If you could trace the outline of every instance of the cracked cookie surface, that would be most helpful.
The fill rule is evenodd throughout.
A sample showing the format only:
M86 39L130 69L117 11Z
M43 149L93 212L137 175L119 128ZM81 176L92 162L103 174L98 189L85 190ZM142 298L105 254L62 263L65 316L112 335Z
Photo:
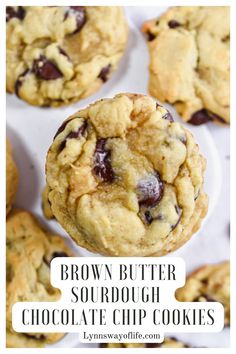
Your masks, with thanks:
M127 40L127 24L122 7L108 6L70 6L66 7L58 6L48 6L8 7L6 8L7 34L7 91L14 94L31 104L41 106L58 106L77 101L92 94L100 88L109 78L116 67L124 52Z
M220 302L224 306L225 314L225 325L229 325L230 321L230 265L228 261L223 263L204 266L194 272L187 278L186 283L184 287L176 291L176 299L179 301L184 302L215 301Z
M14 303L21 301L57 301L60 297L60 291L52 287L50 280L50 263L53 258L61 256L72 256L72 254L61 237L45 232L31 214L23 210L13 210L9 215L7 219L6 232L7 232L6 241L6 246L7 254L6 258L7 278L6 282L7 292L6 318L7 330L7 347L42 347L48 343L54 343L65 335L61 333L17 333L12 328L12 307Z
M10 211L12 207L12 205L14 201L17 190L18 184L18 173L16 165L12 155L12 148L10 143L8 139L7 138L6 145L6 213L7 215Z
M103 348L189 348L189 346L181 341L173 337L168 337L161 343L106 343L100 344L100 347Z
M230 95L229 91L230 71L230 12L229 7L198 7L187 7L181 6L171 8L159 18L144 23L141 30L146 34L150 57L149 72L150 70L149 89L150 94L163 102L173 103L183 119L197 125L210 121L221 123L230 123Z
M52 213L77 244L91 251L114 256L140 256L163 255L176 249L186 242L199 227L207 211L208 199L203 190L203 176L205 168L205 162L191 133L180 124L174 121L170 113L148 96L132 94L120 94L111 99L103 99L77 112L66 120L58 130L47 156L46 168L48 195Z

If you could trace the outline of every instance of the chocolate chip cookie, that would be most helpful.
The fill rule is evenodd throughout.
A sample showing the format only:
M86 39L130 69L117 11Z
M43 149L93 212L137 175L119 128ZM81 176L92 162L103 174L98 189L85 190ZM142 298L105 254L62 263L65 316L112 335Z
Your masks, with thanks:
M230 123L230 89L229 85L230 77L230 12L229 7L199 6L188 7L180 6L170 9L159 18L144 23L142 29L147 38L150 56L150 70L149 93L161 101L172 103L185 121L197 125L210 121L214 121L218 123Z
M229 326L230 320L230 267L229 262L219 263L221 264L208 265L204 266L199 269L191 274L187 279L185 286L182 288L177 290L176 295L177 300L182 302L186 301L188 302L211 301L215 301L220 302L224 306L225 312L225 324Z
M165 338L164 342L160 343L103 343L99 346L102 348L190 348L189 346L173 337L169 337Z
M6 214L8 214L11 209L12 205L14 201L17 190L18 184L18 173L16 165L12 155L12 148L10 143L8 139L7 138L6 145Z
M54 216L52 212L50 203L48 195L49 191L48 185L46 185L43 190L42 193L42 210L45 218L49 220L54 218Z
M6 10L7 44L7 91L14 94L31 104L39 106L59 106L80 100L98 90L109 78L116 67L124 52L127 40L127 24L122 7L110 6L70 6L66 7L58 6L44 6L14 7L8 6Z
M44 231L33 216L25 210L14 210L8 215L6 228L7 230L7 242L6 246L7 250L7 299L6 312L7 334L7 347L41 347L48 343L54 343L65 335L61 333L16 333L12 328L12 305L17 302L22 301L57 301L60 297L60 291L51 287L49 275L50 261L55 257L64 256L72 256L71 252L59 236L52 235Z
M180 247L197 231L207 211L208 199L203 190L203 176L205 168L205 162L191 133L180 124L174 121L170 113L148 96L133 94L119 94L113 98L100 100L77 112L66 120L58 130L48 152L46 166L47 183L49 190L48 196L52 212L56 218L77 244L91 251L113 256L139 256L164 255Z

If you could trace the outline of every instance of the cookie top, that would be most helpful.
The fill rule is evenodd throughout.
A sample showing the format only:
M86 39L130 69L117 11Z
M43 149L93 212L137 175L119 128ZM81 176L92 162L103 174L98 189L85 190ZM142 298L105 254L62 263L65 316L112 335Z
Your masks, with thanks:
M7 326L7 347L42 346L46 343L52 343L58 340L65 335L61 333L32 333L22 334L14 332L12 328L12 305L17 302L22 301L57 301L60 297L60 291L52 287L50 283L50 262L54 257L63 256L72 256L71 252L66 245L62 238L45 232L31 214L23 210L14 210L8 215L6 228L7 238L7 296L6 316Z
M11 209L12 205L14 201L17 190L18 184L18 173L16 165L12 155L12 148L10 143L8 139L6 141L6 214L8 214Z
M124 52L127 40L127 24L122 7L110 6L70 6L66 7L58 6L47 6L11 7L7 6L6 10L7 32L7 91L12 93L31 104L41 106L57 106L73 102L90 95L98 89L103 83L107 81L117 65Z
M148 21L143 24L142 30L147 36L150 58L150 71L149 90L151 94L162 102L166 101L174 104L183 119L193 124L198 125L212 120L221 123L230 123L230 89L229 85L230 75L230 12L229 7L197 6L190 7L178 6L170 9L158 19Z
M56 134L47 156L46 171L49 191L48 196L53 214L64 228L79 245L92 251L115 256L139 256L162 255L172 251L185 243L198 228L207 210L207 198L203 190L203 175L205 167L205 159L200 155L198 147L191 133L180 124L174 121L170 113L151 98L143 95L129 94L119 94L113 98L100 100L86 108L77 112L63 123Z
M165 338L164 342L160 343L104 343L100 344L100 347L103 348L189 348L189 346L184 343L173 337L169 337Z
M219 263L221 264L208 265L204 266L199 269L191 274L187 279L185 286L182 288L177 290L176 295L177 300L190 302L197 301L216 301L222 303L224 307L225 311L225 324L229 326L230 320L230 267L229 262Z

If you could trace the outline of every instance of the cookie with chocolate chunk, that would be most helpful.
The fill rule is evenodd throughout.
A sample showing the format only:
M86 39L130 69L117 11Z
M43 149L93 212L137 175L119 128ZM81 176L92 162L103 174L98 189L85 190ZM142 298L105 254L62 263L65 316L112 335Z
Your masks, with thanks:
M182 288L177 290L176 295L177 300L182 302L186 301L188 302L211 301L215 301L220 302L224 306L225 314L225 324L229 326L230 320L230 266L229 262L224 262L224 263L208 265L202 267L191 274L187 279L185 286Z
M148 96L133 94L119 94L113 98L100 100L77 112L66 120L57 131L47 156L46 169L49 201L52 213L77 244L91 251L113 256L139 256L164 255L180 247L197 231L207 211L208 199L203 189L205 162L191 133L180 124L174 121L170 113Z
M94 93L110 78L125 50L127 39L127 24L122 7L110 6L46 6L42 7L38 6L15 7L7 6L6 10L7 44L7 91L14 94L31 104L39 106L58 106L75 102Z
M190 346L177 339L173 337L166 337L162 343L104 343L100 344L100 347L103 348L190 348Z
M186 6L172 7L159 18L143 23L142 30L146 35L150 57L150 66L149 93L161 101L172 103L185 121L197 125L212 121L219 123L230 123L230 117L230 12L229 7Z
M12 347L16 348L23 347L42 347L48 343L54 343L65 335L61 333L18 333L13 330L12 325L12 307L14 303L21 301L57 301L60 297L60 291L52 287L50 280L50 262L55 257L60 257L73 256L61 237L50 234L43 230L34 217L26 211L22 210L14 210L8 215L6 229L7 233L6 238L7 243L6 246L7 251L6 260L7 277L6 282L6 310L7 340L7 347Z
M14 201L17 190L18 184L18 171L14 160L12 154L12 148L10 143L8 139L7 138L6 145L6 214L8 214L12 207L12 205Z

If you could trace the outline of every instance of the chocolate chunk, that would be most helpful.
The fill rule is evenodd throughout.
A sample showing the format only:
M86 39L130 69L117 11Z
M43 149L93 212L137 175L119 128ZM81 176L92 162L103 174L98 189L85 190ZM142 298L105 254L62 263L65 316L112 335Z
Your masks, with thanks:
M26 11L25 11L24 7L20 6L16 7L17 9L13 8L15 7L7 6L6 9L6 22L7 22L13 18L19 18L17 19L23 20L25 16Z
M114 172L111 165L111 154L110 150L107 150L105 146L106 144L107 139L102 138L97 141L95 151L94 164L93 171L102 181L110 183L114 181L115 177Z
M139 204L140 206L153 207L157 205L163 197L164 185L157 171L155 175L151 175L144 179L140 181L137 187L138 193L138 198Z
M76 28L74 32L72 33L74 34L78 33L82 28L85 25L86 21L86 14L85 7L83 6L69 6L70 10L65 14L65 18L64 19L66 20L70 13L71 14L76 17Z
M170 112L168 112L163 116L162 117L162 118L170 121L170 122L174 122L173 116L172 116Z
M149 31L146 32L147 40L149 41L153 41L156 37L154 34Z
M59 149L61 151L65 148L67 140L72 139L77 139L84 135L87 128L87 121L85 121L78 129L77 131L71 131L61 143Z
M29 73L29 69L26 69L23 73L19 75L18 79L16 81L14 87L15 93L20 99L19 92L19 91L23 83L25 76Z
M203 109L198 111L193 114L188 122L189 123L197 126L205 123L211 121L215 120L220 122L221 123L225 124L226 123L224 119L217 115L205 109Z
M192 113L191 119L187 122L189 123L197 126L205 123L212 120L208 113L206 109L203 109L198 111L193 114Z
M98 76L98 78L100 78L104 83L108 80L111 67L111 64L109 64L101 70Z
M63 76L61 72L54 63L46 58L45 56L41 55L39 59L33 61L33 71L38 78L45 80L55 80L62 77Z
M181 24L177 21L173 19L174 20L170 20L168 23L169 28L173 29L181 26Z

